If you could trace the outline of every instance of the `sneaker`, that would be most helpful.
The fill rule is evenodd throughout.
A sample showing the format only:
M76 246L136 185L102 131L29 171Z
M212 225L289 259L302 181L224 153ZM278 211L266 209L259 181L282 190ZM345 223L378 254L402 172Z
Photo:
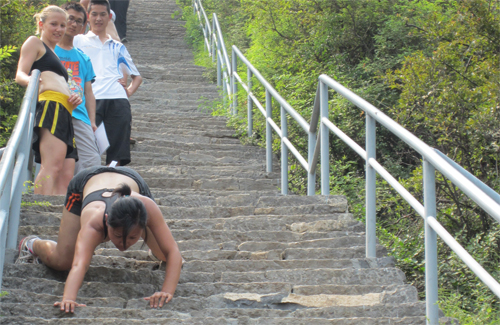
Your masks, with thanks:
M15 264L40 264L40 261L38 257L28 248L27 243L28 241L32 239L36 238L40 239L36 236L32 235L24 238L20 241L19 248L19 256L17 260L16 259Z
M126 37L125 37L121 39L121 43L127 43L128 41Z
M135 144L136 142L136 140L135 139L131 137L130 140L130 144Z
M159 259L152 253L151 249L149 249L148 252L148 256L156 265L155 264L154 269L160 269L163 262Z
M148 255L151 260L157 263L159 269L162 265L163 261L159 259L152 253L151 249L148 250ZM186 262L184 258L182 256L182 264L181 269L182 269L185 262Z

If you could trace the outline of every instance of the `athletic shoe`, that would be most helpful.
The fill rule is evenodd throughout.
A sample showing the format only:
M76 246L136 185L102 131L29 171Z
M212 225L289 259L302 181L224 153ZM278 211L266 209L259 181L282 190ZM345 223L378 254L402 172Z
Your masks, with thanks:
M159 259L152 253L151 249L149 249L148 252L148 257L156 264L154 268L155 269L160 269L163 262L163 261Z
M152 253L151 249L148 250L148 255L151 260L157 263L159 269L162 265L163 261L159 259ZM183 266L185 262L186 262L184 258L182 258L182 263L181 270Z
M20 241L19 248L19 256L17 260L16 259L15 264L40 264L40 261L38 257L28 248L27 243L30 240L34 238L39 238L36 236L32 235L24 238Z
M127 43L128 41L126 37L125 37L121 39L121 43L124 44L122 43Z

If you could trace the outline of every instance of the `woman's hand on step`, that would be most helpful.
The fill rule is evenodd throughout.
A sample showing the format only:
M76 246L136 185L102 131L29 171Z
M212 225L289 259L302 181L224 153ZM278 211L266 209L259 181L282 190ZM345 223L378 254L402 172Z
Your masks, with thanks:
M80 304L75 301L67 299L64 299L60 302L56 302L54 303L54 307L56 307L60 306L60 310L69 313L69 312L74 313L75 307L86 307L86 305L84 304Z
M150 302L150 307L153 308L159 308L163 307L163 305L169 302L173 297L173 295L169 293L165 292L158 292L154 293L151 297L145 297L144 300L146 300Z

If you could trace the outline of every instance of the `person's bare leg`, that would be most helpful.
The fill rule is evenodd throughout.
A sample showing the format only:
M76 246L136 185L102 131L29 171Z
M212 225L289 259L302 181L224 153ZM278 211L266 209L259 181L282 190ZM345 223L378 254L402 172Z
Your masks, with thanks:
M80 0L80 4L84 7L87 12L88 9L88 5L90 4L90 0Z
M75 159L70 158L66 158L64 161L63 167L61 171L58 180L56 187L57 186L56 190L57 194L66 194L67 188L70 182L74 175L75 163L76 163Z
M115 26L114 22L111 19L108 24L106 29L106 33L108 33L111 37L113 39L119 42L121 41Z
M67 147L65 143L56 137L46 128L40 128L40 143L39 147L41 159L41 166L40 171L35 181L35 187L34 194L51 195L58 194L57 190L58 178L63 166L67 150ZM59 194L64 194L64 192Z
M71 269L76 243L76 239L80 230L80 217L70 212L65 208L64 208L61 221L57 243L50 240L36 240L33 244L33 251L41 260L47 266L56 270L67 270Z

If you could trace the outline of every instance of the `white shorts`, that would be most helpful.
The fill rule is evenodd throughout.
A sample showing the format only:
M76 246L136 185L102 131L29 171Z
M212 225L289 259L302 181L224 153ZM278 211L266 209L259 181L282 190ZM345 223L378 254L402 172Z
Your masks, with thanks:
M101 165L101 158L99 154L94 133L91 126L84 122L78 119L72 118L75 140L79 159L75 166L75 175L80 171L88 167Z

